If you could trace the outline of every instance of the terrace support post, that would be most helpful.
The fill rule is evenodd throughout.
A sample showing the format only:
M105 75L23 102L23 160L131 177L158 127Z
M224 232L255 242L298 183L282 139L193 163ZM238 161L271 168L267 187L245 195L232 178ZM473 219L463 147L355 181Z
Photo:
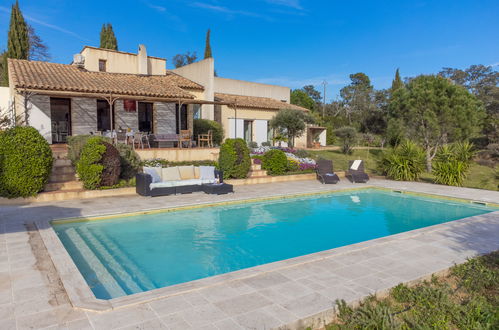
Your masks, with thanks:
M179 98L178 105L178 120L177 124L178 130L178 148L182 148L181 135L181 127L182 109L183 101Z
M113 129L113 125L115 124L113 119L114 117L114 102L119 98L117 97L113 97L112 93L109 94L109 95L105 97L105 98L109 105L110 109L110 122L111 136L114 142L116 140L117 142L117 136L115 137L113 137Z
M233 104L235 113L234 123L235 127L234 126L235 130L235 134L234 138L237 138L237 102Z

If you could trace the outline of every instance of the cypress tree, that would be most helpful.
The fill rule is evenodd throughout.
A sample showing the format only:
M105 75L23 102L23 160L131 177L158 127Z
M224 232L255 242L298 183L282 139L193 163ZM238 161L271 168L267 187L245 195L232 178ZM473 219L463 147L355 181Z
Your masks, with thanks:
M20 10L18 1L16 0L16 4L12 5L10 23L8 34L7 51L4 57L3 70L3 84L8 87L8 77L7 58L20 59L28 59L29 53L29 44L28 27Z
M100 34L100 48L115 50L118 50L118 46L117 39L115 35L111 24L109 23L107 24L103 24Z
M391 91L392 93L396 90L404 87L404 84L401 78L399 73L399 69L397 68L395 75L395 77L392 81Z
M208 58L212 58L212 52L210 42L210 29L208 29L206 36L206 40L205 51L204 58L206 59Z

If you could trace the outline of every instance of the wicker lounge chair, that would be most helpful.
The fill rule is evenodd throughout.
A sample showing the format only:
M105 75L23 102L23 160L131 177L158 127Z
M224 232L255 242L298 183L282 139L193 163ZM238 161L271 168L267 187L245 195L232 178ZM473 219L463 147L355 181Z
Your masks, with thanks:
M364 162L361 160L355 160L349 162L349 168L347 172L346 171L346 176L351 182L356 183L365 183L369 181L369 177L367 173L365 173L364 166Z
M333 168L333 162L330 160L319 159L317 162L317 167L316 172L317 178L321 183L326 184L335 184L340 181L338 175L334 173Z

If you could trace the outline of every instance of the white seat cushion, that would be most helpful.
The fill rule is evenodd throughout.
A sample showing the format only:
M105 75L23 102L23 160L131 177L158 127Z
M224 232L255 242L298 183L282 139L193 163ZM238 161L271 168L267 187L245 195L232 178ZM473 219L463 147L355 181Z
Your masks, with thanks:
M354 170L358 170L359 167L362 161L363 160L354 160L354 161L351 166L350 169Z
M215 167L213 166L200 166L200 179L203 180L215 180L215 175L214 170L215 172Z
M168 168L163 168L161 172L161 181L165 182L166 181L176 181L181 180L180 174L178 168L176 167L166 167Z
M150 175L152 178L152 183L157 183L162 181L161 178L160 174L161 172L161 167L143 167L143 172Z
M150 185L150 189L168 187L186 186L189 185L200 185L204 183L212 183L210 182L203 182L202 180L198 179L192 179L188 180L182 180L170 181L166 181L155 183L151 183Z

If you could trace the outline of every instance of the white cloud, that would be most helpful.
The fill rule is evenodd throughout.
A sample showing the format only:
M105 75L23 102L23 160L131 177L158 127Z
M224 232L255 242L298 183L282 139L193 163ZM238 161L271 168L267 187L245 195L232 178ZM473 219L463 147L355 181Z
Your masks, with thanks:
M23 14L23 16L28 22L32 22L45 27L64 33L85 41L89 41L89 40L81 36L76 33L59 26L40 20L25 14ZM8 8L0 6L0 11L10 14L11 10Z
M238 16L245 16L265 19L267 20L271 20L271 18L270 17L253 12L241 10L237 10L222 6L211 4L200 2L195 2L191 4L191 6L199 8L209 10L211 11L220 13L225 14L229 17Z
M300 10L304 9L303 8L300 4L300 1L298 0L267 0L265 1L272 4L279 5L289 7Z

